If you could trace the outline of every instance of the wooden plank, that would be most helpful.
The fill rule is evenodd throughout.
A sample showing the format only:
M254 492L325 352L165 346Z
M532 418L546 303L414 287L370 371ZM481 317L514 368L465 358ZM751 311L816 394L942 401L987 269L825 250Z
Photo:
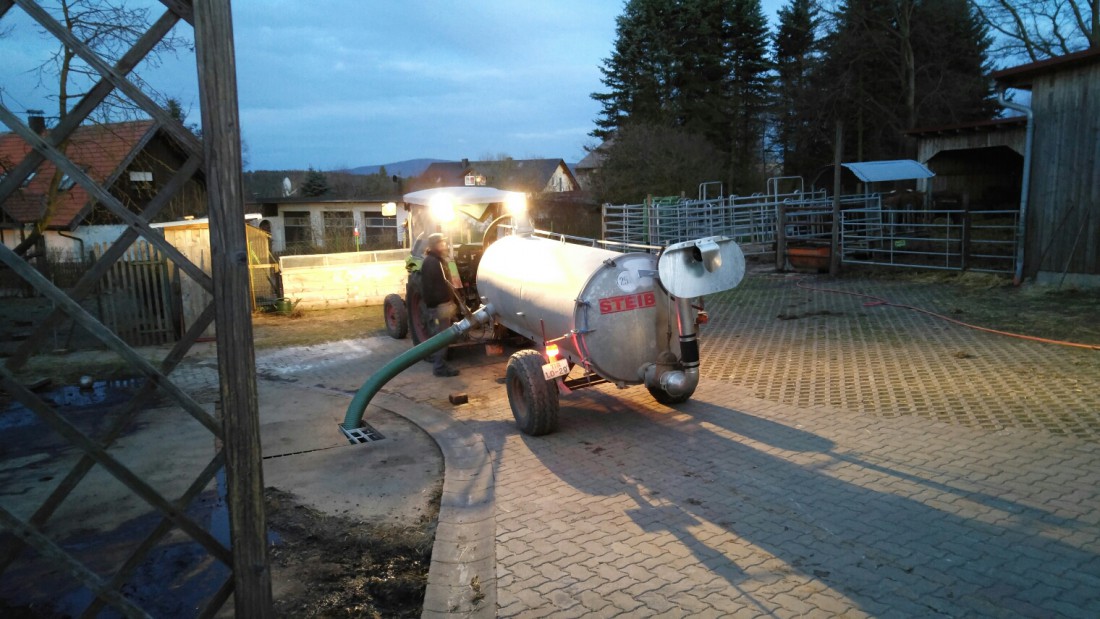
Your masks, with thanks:
M118 286L116 282L117 277L116 262L109 265L100 293L103 300L104 325L113 332L118 333L119 317L115 307L116 303L115 292Z
M193 10L192 3L188 0L160 0L162 4L169 8L173 12L177 14L189 24L194 25L193 16Z
M1029 207L1026 221L1027 237L1025 244L1025 274L1031 276L1038 272L1100 274L1100 166L1100 141L1094 138L1100 131L1100 65L1093 64L1043 76L1035 80L1031 105L1035 116L1035 127Z
M172 244L188 259L206 273L210 273L210 262L209 255L210 245L208 229L193 230L187 229L165 229L165 234ZM212 294L203 289L189 277L182 276L179 272L174 274L178 283L181 314L180 318L186 329L193 322L213 300ZM212 324L203 335L203 337L214 337L216 329Z
M168 273L168 260L157 252L156 272L158 283L158 301L160 309L160 321L162 337L159 343L163 344L173 341L177 333L172 318L172 311L171 307L172 291L171 283Z
M149 245L144 245L141 251L142 255L137 264L142 288L142 293L138 307L142 317L140 322L143 340L148 345L157 344L158 334L156 299L159 294L155 287L153 262L150 258Z
M141 292L138 307L141 316L139 322L140 326L141 338L145 345L152 345L158 343L158 332L156 299L159 294L155 287L153 264L150 253L150 247L147 243L139 249L140 258L135 264L139 278Z
M138 332L138 327L135 314L135 287L133 261L138 243L131 247L126 255L126 259L116 264L119 275L119 287L117 295L119 300L118 306L121 319L118 332L123 339L129 343L136 340Z
M840 235L841 217L840 197L841 189L841 165L843 154L844 127L842 121L838 119L835 127L833 185L832 212L830 261L829 272L831 276L835 277L840 273L841 259Z
M232 543L236 615L242 617L273 617L270 561L267 552L263 478L253 340L248 283L248 258L243 216L243 184L235 60L230 0L199 0L194 3L196 56L198 69L209 209L212 265L217 332L217 347L227 464L227 485Z
M149 274L148 245L143 243L136 248L137 259L131 263L137 285L135 293L135 323L137 327L137 341L141 342L140 346L151 344L150 329L150 322L152 315L149 301L152 290Z

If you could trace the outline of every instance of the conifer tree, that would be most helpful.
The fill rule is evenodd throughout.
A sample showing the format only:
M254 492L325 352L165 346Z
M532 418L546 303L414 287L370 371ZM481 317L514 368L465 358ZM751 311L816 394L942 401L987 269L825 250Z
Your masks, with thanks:
M812 120L816 114L816 100L811 82L812 73L821 60L820 47L817 31L819 27L819 9L815 0L791 0L790 4L780 9L775 44L776 81L774 90L775 100L774 114L776 125L775 135L784 175L810 175L815 163L825 156L827 146L816 131Z
M326 175L322 172L310 167L309 168L303 180L300 191L303 196L310 197L317 197L325 195L330 189Z
M617 22L617 37L612 55L601 66L607 91L591 95L603 106L592 135L605 139L626 126L666 127L695 136L703 136L725 161L723 176L728 188L753 187L762 153L762 126L767 100L767 31L759 0L629 0Z
M991 118L995 111L986 75L989 37L967 0L845 0L838 5L825 41L823 62L815 73L815 87L821 94L823 105L817 122L818 133L828 135L835 120L843 120L846 128L846 160L888 159L913 156L914 143L903 135L907 129Z

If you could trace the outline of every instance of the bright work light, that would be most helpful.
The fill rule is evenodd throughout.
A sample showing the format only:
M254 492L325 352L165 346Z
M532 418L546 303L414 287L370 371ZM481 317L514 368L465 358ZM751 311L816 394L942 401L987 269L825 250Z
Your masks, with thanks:
M455 208L453 200L451 196L447 194L439 194L432 197L429 204L429 209L432 217L436 222L444 223L452 221L455 216Z
M506 200L505 205L506 210L512 215L517 217L526 214L527 208L527 202L525 193L514 192L510 192Z

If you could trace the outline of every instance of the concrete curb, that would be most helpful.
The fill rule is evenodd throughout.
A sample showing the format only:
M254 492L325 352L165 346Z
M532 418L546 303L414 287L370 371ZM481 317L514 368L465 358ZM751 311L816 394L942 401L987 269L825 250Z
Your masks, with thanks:
M392 393L382 392L370 404L405 418L425 431L438 445L443 455L445 469L442 498L423 608L422 617L495 617L497 605L495 544L495 481L491 457L481 438L464 424L443 412Z

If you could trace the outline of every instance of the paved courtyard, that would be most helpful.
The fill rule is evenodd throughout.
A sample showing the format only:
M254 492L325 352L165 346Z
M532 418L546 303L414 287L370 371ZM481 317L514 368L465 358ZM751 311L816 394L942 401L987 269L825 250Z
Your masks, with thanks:
M373 404L399 413L435 411L451 428L433 431L447 459L448 475L432 573L449 572L449 586L430 588L424 616L451 614L534 617L629 616L707 617L876 616L1100 617L1100 353L981 333L895 306L869 305L867 298L812 289L838 287L904 304L951 307L935 286L763 275L746 280L745 289L707 300L712 319L701 334L704 379L691 402L672 408L655 403L644 388L596 387L563 398L559 431L534 439L516 431L502 383L507 358L465 354L456 359L460 377L435 380L424 362L395 378ZM292 370L300 388L354 391L370 371L410 344L373 337L353 350L321 346L258 357L262 381ZM446 396L459 390L469 394L469 403L452 406Z

